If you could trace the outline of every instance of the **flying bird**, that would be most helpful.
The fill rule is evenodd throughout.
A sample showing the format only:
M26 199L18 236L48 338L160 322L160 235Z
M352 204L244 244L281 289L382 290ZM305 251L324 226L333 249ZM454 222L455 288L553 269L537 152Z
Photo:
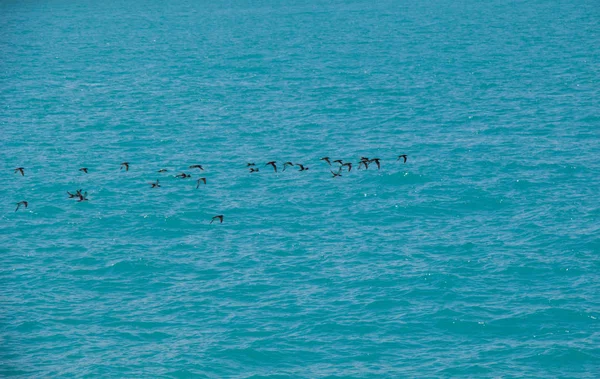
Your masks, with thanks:
M201 166L203 165L192 165L188 167L191 169L195 168L199 168L197 169L204 171L203 167Z
M291 162L285 162L283 166L283 171L285 171L288 166L293 166L295 165Z
M309 170L309 167L305 167L304 165L300 164L295 164L300 167L299 171L302 171Z
M399 161L402 157L403 159L404 162L402 163L406 163L407 161L407 155L405 154L401 155L399 155L397 161Z
M373 158L372 160L371 158L369 163L375 162L379 171L380 167L380 159L378 158Z
M20 206L23 205L26 209L28 206L28 202L26 201L22 201L15 204L17 204L16 210L15 208L15 212L19 210Z
M319 160L325 161L331 166L330 158L328 157L324 157Z
M168 172L168 170L166 169L161 169L156 172L161 173Z
M123 162L122 164L121 162L120 168L122 171L123 167L125 167L125 170L128 171L129 169L129 162Z
M14 168L14 173L20 172L23 177L24 175L24 169L23 167L19 167L15 169Z
M182 173L181 172L180 174L176 175L176 177L184 179L182 178L190 178L191 176L190 174Z
M341 166L343 163L343 162L341 159L339 160L332 161L335 163L339 163Z
M358 168L360 171L361 166L364 165L365 169L368 169L368 166L369 162L367 161L360 161L359 164Z
M341 177L342 176L341 174L341 170L340 170L336 173L330 170L331 174L332 172L333 178L337 177Z
M196 189L198 189L201 181L206 185L206 178L202 177L201 179L200 177L197 181L197 184Z
M269 161L271 162L267 162L265 166L267 165L271 165L274 169L275 172L277 172L277 170L276 161Z
M259 169L257 168L252 168L252 166L249 170L250 173L259 172Z
M216 215L218 216L214 216L211 221L210 224L212 224L215 220L219 219L221 224L222 222L223 224L223 220L224 216L222 215Z
M255 163L247 163L247 167L255 166Z
M159 180L156 180L156 182L151 182L150 185L151 183L151 188L159 188L161 187L159 183Z
M78 195L79 199L78 202L87 201L88 201L88 200L86 196L87 196L87 192L83 193L83 194L79 192Z
M88 172L88 168L84 167L82 168L80 168L79 171L81 171L87 174Z
M341 167L347 166L348 168L348 172L350 172L352 168L352 163L348 162L343 164L342 165Z

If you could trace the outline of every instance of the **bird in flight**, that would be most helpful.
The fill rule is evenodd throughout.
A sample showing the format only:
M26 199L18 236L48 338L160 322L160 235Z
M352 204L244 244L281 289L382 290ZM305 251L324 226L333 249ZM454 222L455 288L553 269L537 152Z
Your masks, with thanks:
M277 170L276 161L269 161L271 162L267 162L266 165L271 165L274 169L275 172L277 172Z
M343 163L343 162L341 159L339 160L332 161L335 163L339 163L341 166Z
M257 168L252 168L252 166L249 170L250 173L259 172L259 169Z
M125 171L128 171L129 169L129 162L123 162L122 164L121 162L120 168L122 171L123 167L125 167Z
M293 166L295 165L291 162L285 162L283 166L283 171L285 171L288 166Z
M330 158L328 157L324 157L319 160L325 161L331 166Z
M361 160L359 163L358 169L360 170L361 166L364 165L365 169L368 169L368 165L369 163L370 162Z
M81 195L81 191L83 190L79 189L78 189L75 194L73 194L68 191L67 192L67 193L69 197L69 198L73 198L78 197Z
M374 159L370 159L369 163L375 162L379 171L380 168L380 159L378 158L372 158Z
M156 182L151 182L150 185L151 183L151 188L159 188L161 187L159 183L159 180L156 180Z
M166 169L161 169L156 172L161 173L168 172L168 170Z
M15 169L14 168L14 173L20 172L23 177L24 175L24 169L23 167L19 167Z
M348 172L350 172L352 168L352 163L348 162L341 165L343 166L340 167L344 167L344 166L348 167Z
M401 155L399 155L397 161L401 159L402 157L403 159L404 162L402 163L406 163L407 161L407 155L405 154Z
M295 164L300 167L299 171L302 171L309 170L309 167L305 167L304 165L300 164Z
M223 224L223 220L224 216L222 215L216 215L218 216L214 216L211 221L210 224L212 224L215 220L219 219L221 224L222 222Z
M80 192L78 192L78 196L79 198L78 202L87 201L88 201L87 197L85 196L87 196L87 192L83 193L83 194Z
M202 177L203 178L199 178L197 181L197 184L196 189L198 189L201 181L202 182L206 185L206 178Z
M200 165L196 164L198 165L193 165L189 166L190 169L197 168L200 170L204 171L203 167L201 166L203 165Z
M80 168L79 171L81 171L87 174L88 172L88 168L84 167L82 168Z
M20 206L23 205L26 209L28 206L28 202L26 201L22 201L15 204L17 204L16 210L15 208L15 212L19 210Z
M255 166L255 163L247 163L247 167Z
M332 172L333 178L337 177L341 177L342 176L341 173L341 169L336 173L330 170L331 174Z
M182 173L181 172L180 174L176 175L176 177L184 179L182 178L190 178L191 176L190 174Z

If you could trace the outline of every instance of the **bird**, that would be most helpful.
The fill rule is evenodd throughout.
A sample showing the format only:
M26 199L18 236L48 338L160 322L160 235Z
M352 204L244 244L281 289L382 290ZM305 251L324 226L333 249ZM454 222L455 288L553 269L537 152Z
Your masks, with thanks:
M182 178L190 178L191 176L190 174L182 173L181 172L180 174L176 175L176 177L184 179Z
M14 168L14 173L20 172L23 177L24 175L24 169L23 167L19 167L15 169Z
M348 162L343 164L342 165L341 167L347 166L348 168L348 172L350 172L352 168L352 163Z
M80 168L79 171L81 171L87 174L88 172L88 168L84 167L82 168Z
M375 162L376 164L378 169L380 169L380 159L378 158L372 158L374 159L370 159L369 163Z
M197 181L197 184L196 189L200 187L199 186L201 181L206 185L206 178L202 177L203 178L199 178Z
M28 206L28 202L26 201L22 201L17 203L16 202L17 206L15 210L15 212L18 211L18 210L22 204L26 209Z
M324 157L319 160L325 161L331 166L330 158L328 157Z
M359 163L358 169L360 170L361 166L364 165L365 169L368 169L368 166L369 162L367 161L362 161L362 159Z
M259 172L259 169L257 168L252 168L252 166L249 170L250 173Z
M361 157L360 160L363 161L369 161L369 158L367 157Z
M343 163L343 162L341 159L339 160L332 161L335 163L339 163L341 166Z
M255 166L255 163L247 163L247 167Z
M274 169L275 172L277 172L277 170L276 161L269 161L271 162L267 162L265 166L267 165L271 165Z
M293 166L295 165L291 162L285 162L283 166L283 171L285 171L288 166Z
M151 188L159 188L161 187L159 183L159 180L156 180L156 182L151 182L150 185L151 183Z
M168 172L168 170L166 169L161 169L156 172L161 173Z
M205 170L203 169L202 165L198 165L198 164L196 165L190 165L189 167L190 169L197 168L203 171Z
M295 164L300 167L299 171L302 171L309 170L309 167L305 167L304 165L300 164Z
M401 155L399 155L397 161L401 159L402 157L403 159L404 162L402 163L406 163L407 161L407 155L405 154Z
M217 219L221 220L220 221L220 223L223 223L223 220L224 216L222 215L218 215L213 217L210 223L211 224Z
M88 201L88 200L86 196L87 196L87 192L83 193L83 194L79 192L78 195L79 199L78 202L87 201Z
M341 177L342 176L340 172L342 171L340 170L336 173L330 170L331 174L332 172L333 178L337 177Z
M122 171L123 167L125 167L125 170L128 171L129 169L129 162L123 162L122 164L121 162L120 168Z

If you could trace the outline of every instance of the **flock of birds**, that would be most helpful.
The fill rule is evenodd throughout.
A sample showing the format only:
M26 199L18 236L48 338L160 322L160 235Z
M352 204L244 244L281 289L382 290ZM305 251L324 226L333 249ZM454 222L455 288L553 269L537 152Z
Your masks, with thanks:
M344 162L342 159L332 160L328 157L324 157L319 160L325 162L330 166L330 171L333 178L340 177L345 168L349 173L353 166L353 162ZM378 170L381 168L381 158L375 158L361 157L358 163L357 170L368 170L370 165L375 164ZM76 198L78 202L88 201L87 194L81 188L72 193L67 191L68 198ZM306 171L310 168L304 164L288 162L283 163L283 172L289 167L298 167L300 171ZM256 173L260 171L259 167L254 163L247 163L246 166L250 173ZM29 203L26 201L21 201L15 204L17 205L15 212L22 208L28 208ZM278 168L276 161L269 161L264 166L270 166L277 174ZM223 223L224 215L217 215L211 218L210 224L216 221ZM120 170L129 171L130 166L130 162L123 162L120 166ZM174 176L182 179L191 178L190 174L182 172ZM207 182L205 177L201 177L196 180L196 189L202 182L205 186ZM14 169L14 173L19 173L25 177L25 167L19 167ZM203 166L198 164L188 166L189 169L197 169L204 172ZM397 161L403 160L403 164L407 162L407 154L398 155ZM154 182L150 182L151 188L161 188L159 180ZM88 174L88 167L82 167L78 171ZM168 169L159 169L157 173L167 173ZM333 164L338 164L337 171L332 170Z

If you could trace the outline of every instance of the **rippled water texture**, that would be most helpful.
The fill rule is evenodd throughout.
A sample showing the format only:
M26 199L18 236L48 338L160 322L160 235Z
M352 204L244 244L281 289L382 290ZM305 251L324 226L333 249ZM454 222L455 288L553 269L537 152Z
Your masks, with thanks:
M8 1L0 2L0 231L0 376L43 377L249 378L446 377L563 377L596 378L600 370L600 127L600 8L596 0L552 1L244 1ZM318 159L324 156L354 162L353 170L333 179L327 164ZM305 163L310 169L273 172L266 161ZM360 156L381 158L381 169L356 170ZM65 191L88 190L88 202L69 200ZM202 163L208 184L195 188L200 172L186 167ZM245 163L256 162L261 172L249 174ZM30 207L14 212L16 201L28 200ZM213 216L223 214L225 222L208 224ZM192 174L191 180L173 177L181 171ZM131 162L130 171L118 170L122 161ZM409 154L407 163L395 161L398 154ZM18 166L25 167L25 177L12 172ZM150 188L149 182L159 179L162 188Z

